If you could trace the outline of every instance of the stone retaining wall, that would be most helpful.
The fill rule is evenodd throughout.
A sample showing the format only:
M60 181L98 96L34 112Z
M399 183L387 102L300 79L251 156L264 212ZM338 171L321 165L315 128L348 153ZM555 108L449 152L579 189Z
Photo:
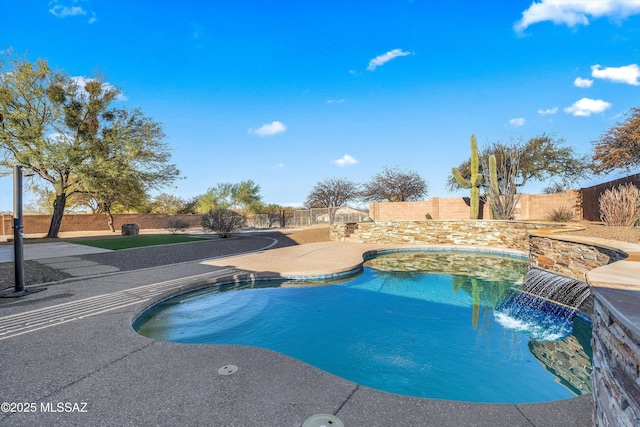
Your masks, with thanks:
M591 270L626 258L627 254L618 250L600 247L592 244L560 239L547 236L539 236L531 235L529 239L529 254L530 266L587 283L586 274Z
M461 220L449 221L434 220L430 221L382 221L357 223L358 239L365 243L422 245L437 244L485 246L527 251L529 245L527 235L528 230L544 228L549 224L490 220ZM351 234L354 224L332 224L330 232L331 240L342 241Z
M330 230L330 240L337 241L343 241L348 238L354 233L358 230L361 223L339 223L331 225Z

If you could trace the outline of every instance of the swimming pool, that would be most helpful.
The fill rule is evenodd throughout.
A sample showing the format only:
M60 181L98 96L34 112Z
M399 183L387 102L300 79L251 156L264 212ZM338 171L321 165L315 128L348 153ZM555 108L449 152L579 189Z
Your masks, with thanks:
M238 344L262 347L284 353L359 384L389 392L413 396L479 402L523 403L556 400L590 392L590 326L578 318L560 317L541 310L521 313L511 304L514 285L523 279L527 269L526 259L480 253L447 251L443 252L399 252L378 256L368 261L361 275L337 282L315 282L267 281L224 285L171 298L142 313L133 324L141 335L156 339L186 343Z

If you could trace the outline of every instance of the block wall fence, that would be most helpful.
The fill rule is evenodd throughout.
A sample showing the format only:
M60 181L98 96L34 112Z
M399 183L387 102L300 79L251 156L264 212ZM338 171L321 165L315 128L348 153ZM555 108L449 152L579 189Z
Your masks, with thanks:
M426 201L410 202L374 202L369 204L369 215L375 221L411 220L417 221L426 219L426 214L430 215L432 219L453 220L469 219L470 210L468 197L459 197L457 198L432 198ZM521 194L513 216L518 220L545 220L553 209L564 208L574 209L574 220L583 220L581 198L581 192L577 190L570 190L564 193L532 195ZM490 219L489 203L481 203L480 210L480 219Z
M188 223L193 227L201 227L201 215L195 215L140 214L116 214L114 217L114 228L119 234L122 224L137 223L141 230L148 229L167 229L171 220L180 220ZM65 214L63 217L60 232L85 231L108 231L107 215L93 214ZM49 228L51 217L50 215L23 215L24 234L36 234L47 233ZM7 236L13 235L13 216L9 214L0 214L0 235Z
M640 174L636 174L592 186L557 194L521 194L513 216L515 220L546 220L552 209L563 208L572 208L574 212L574 220L600 221L599 198L605 191L625 184L630 183L640 188ZM370 203L370 216L375 220L424 220L426 214L430 214L433 219L442 219L449 220L469 218L469 197L461 197L457 198L433 198L422 202ZM480 219L490 219L490 212L488 203L481 203L480 210Z
M640 174L635 174L626 177L585 188L581 188L580 191L581 203L583 212L582 214L584 220L593 221L600 221L599 204L599 198L605 191L625 184L630 183L640 188Z

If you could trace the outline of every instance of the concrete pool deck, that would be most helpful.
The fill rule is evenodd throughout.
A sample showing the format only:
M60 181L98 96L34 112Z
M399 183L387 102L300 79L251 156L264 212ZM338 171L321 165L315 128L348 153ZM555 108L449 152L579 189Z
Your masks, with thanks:
M279 353L253 347L221 345L185 345L152 340L138 335L130 326L136 315L153 301L191 287L246 275L325 275L349 270L362 263L362 254L369 250L398 247L387 245L365 245L356 243L322 242L129 271L69 279L56 284L46 284L48 289L20 299L4 300L0 303L0 401L11 403L23 412L0 412L0 425L22 426L47 425L198 425L221 426L301 426L310 415L329 412L341 419L346 427L369 426L591 426L592 406L591 395L560 401L535 404L485 404L414 398L386 393L355 384ZM219 375L218 368L233 364L239 369L231 375Z

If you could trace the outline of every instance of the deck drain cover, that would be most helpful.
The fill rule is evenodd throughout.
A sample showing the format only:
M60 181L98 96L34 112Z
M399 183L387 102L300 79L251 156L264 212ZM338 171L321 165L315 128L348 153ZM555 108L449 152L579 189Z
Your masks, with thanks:
M234 373L238 370L238 367L234 365L225 365L218 370L218 374L221 375L230 375Z
M317 414L310 417L303 423L302 427L345 427L342 421L336 417L330 414Z

